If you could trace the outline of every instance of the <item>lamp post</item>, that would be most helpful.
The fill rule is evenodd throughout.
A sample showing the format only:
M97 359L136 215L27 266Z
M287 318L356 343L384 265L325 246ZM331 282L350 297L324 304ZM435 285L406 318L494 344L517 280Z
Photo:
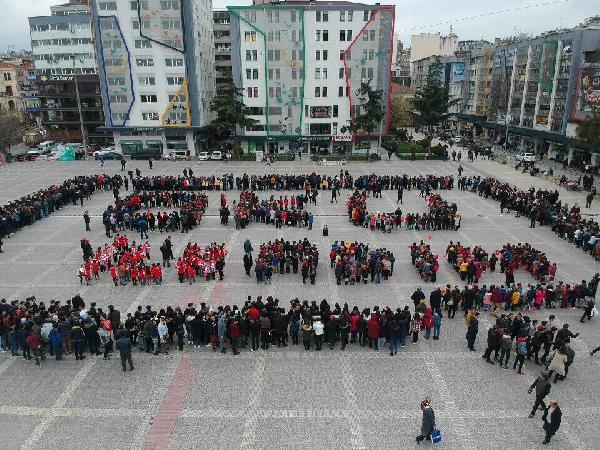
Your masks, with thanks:
M79 117L80 130L82 137L82 142L84 149L84 159L87 159L87 140L86 131L83 123L83 119L81 103L79 87L78 80L76 72L76 55L71 55L73 63L73 74L75 85L77 106Z

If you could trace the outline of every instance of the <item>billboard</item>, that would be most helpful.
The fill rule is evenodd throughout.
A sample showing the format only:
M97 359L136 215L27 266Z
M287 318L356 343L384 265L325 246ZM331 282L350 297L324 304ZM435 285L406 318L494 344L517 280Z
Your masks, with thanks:
M465 62L457 62L452 64L451 81L452 82L460 82L464 81Z
M584 120L592 115L593 112L600 113L600 67L583 67L579 72L575 101L575 108L573 108L573 120Z
M539 81L542 92L546 92L548 93L552 92L556 63L556 54L558 46L558 41L550 40L543 43L543 53L541 67L539 74Z

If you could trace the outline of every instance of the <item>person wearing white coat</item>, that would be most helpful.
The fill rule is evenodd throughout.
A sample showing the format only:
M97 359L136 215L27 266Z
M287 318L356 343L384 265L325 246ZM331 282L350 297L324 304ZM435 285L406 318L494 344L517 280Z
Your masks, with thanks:
M548 366L549 371L548 372L549 378L553 373L555 374L554 383L556 383L560 377L565 377L565 364L567 360L567 355L562 347L554 351L550 364Z

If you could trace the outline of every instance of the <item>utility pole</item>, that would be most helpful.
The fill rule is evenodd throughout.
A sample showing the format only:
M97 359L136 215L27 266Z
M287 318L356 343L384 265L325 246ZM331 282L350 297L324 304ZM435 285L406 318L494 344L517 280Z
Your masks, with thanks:
M79 87L78 80L75 67L76 63L76 55L72 55L73 63L73 73L75 85L77 106L78 110L79 118L80 130L82 137L82 144L84 148L84 160L87 159L87 139L86 132L83 121L83 117L81 103Z

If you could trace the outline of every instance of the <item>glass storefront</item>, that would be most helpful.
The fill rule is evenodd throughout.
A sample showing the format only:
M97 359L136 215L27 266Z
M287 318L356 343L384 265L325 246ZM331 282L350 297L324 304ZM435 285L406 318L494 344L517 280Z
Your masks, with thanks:
M142 150L143 146L143 142L140 140L136 140L134 141L120 141L119 143L123 152L124 155L134 155L138 152Z

